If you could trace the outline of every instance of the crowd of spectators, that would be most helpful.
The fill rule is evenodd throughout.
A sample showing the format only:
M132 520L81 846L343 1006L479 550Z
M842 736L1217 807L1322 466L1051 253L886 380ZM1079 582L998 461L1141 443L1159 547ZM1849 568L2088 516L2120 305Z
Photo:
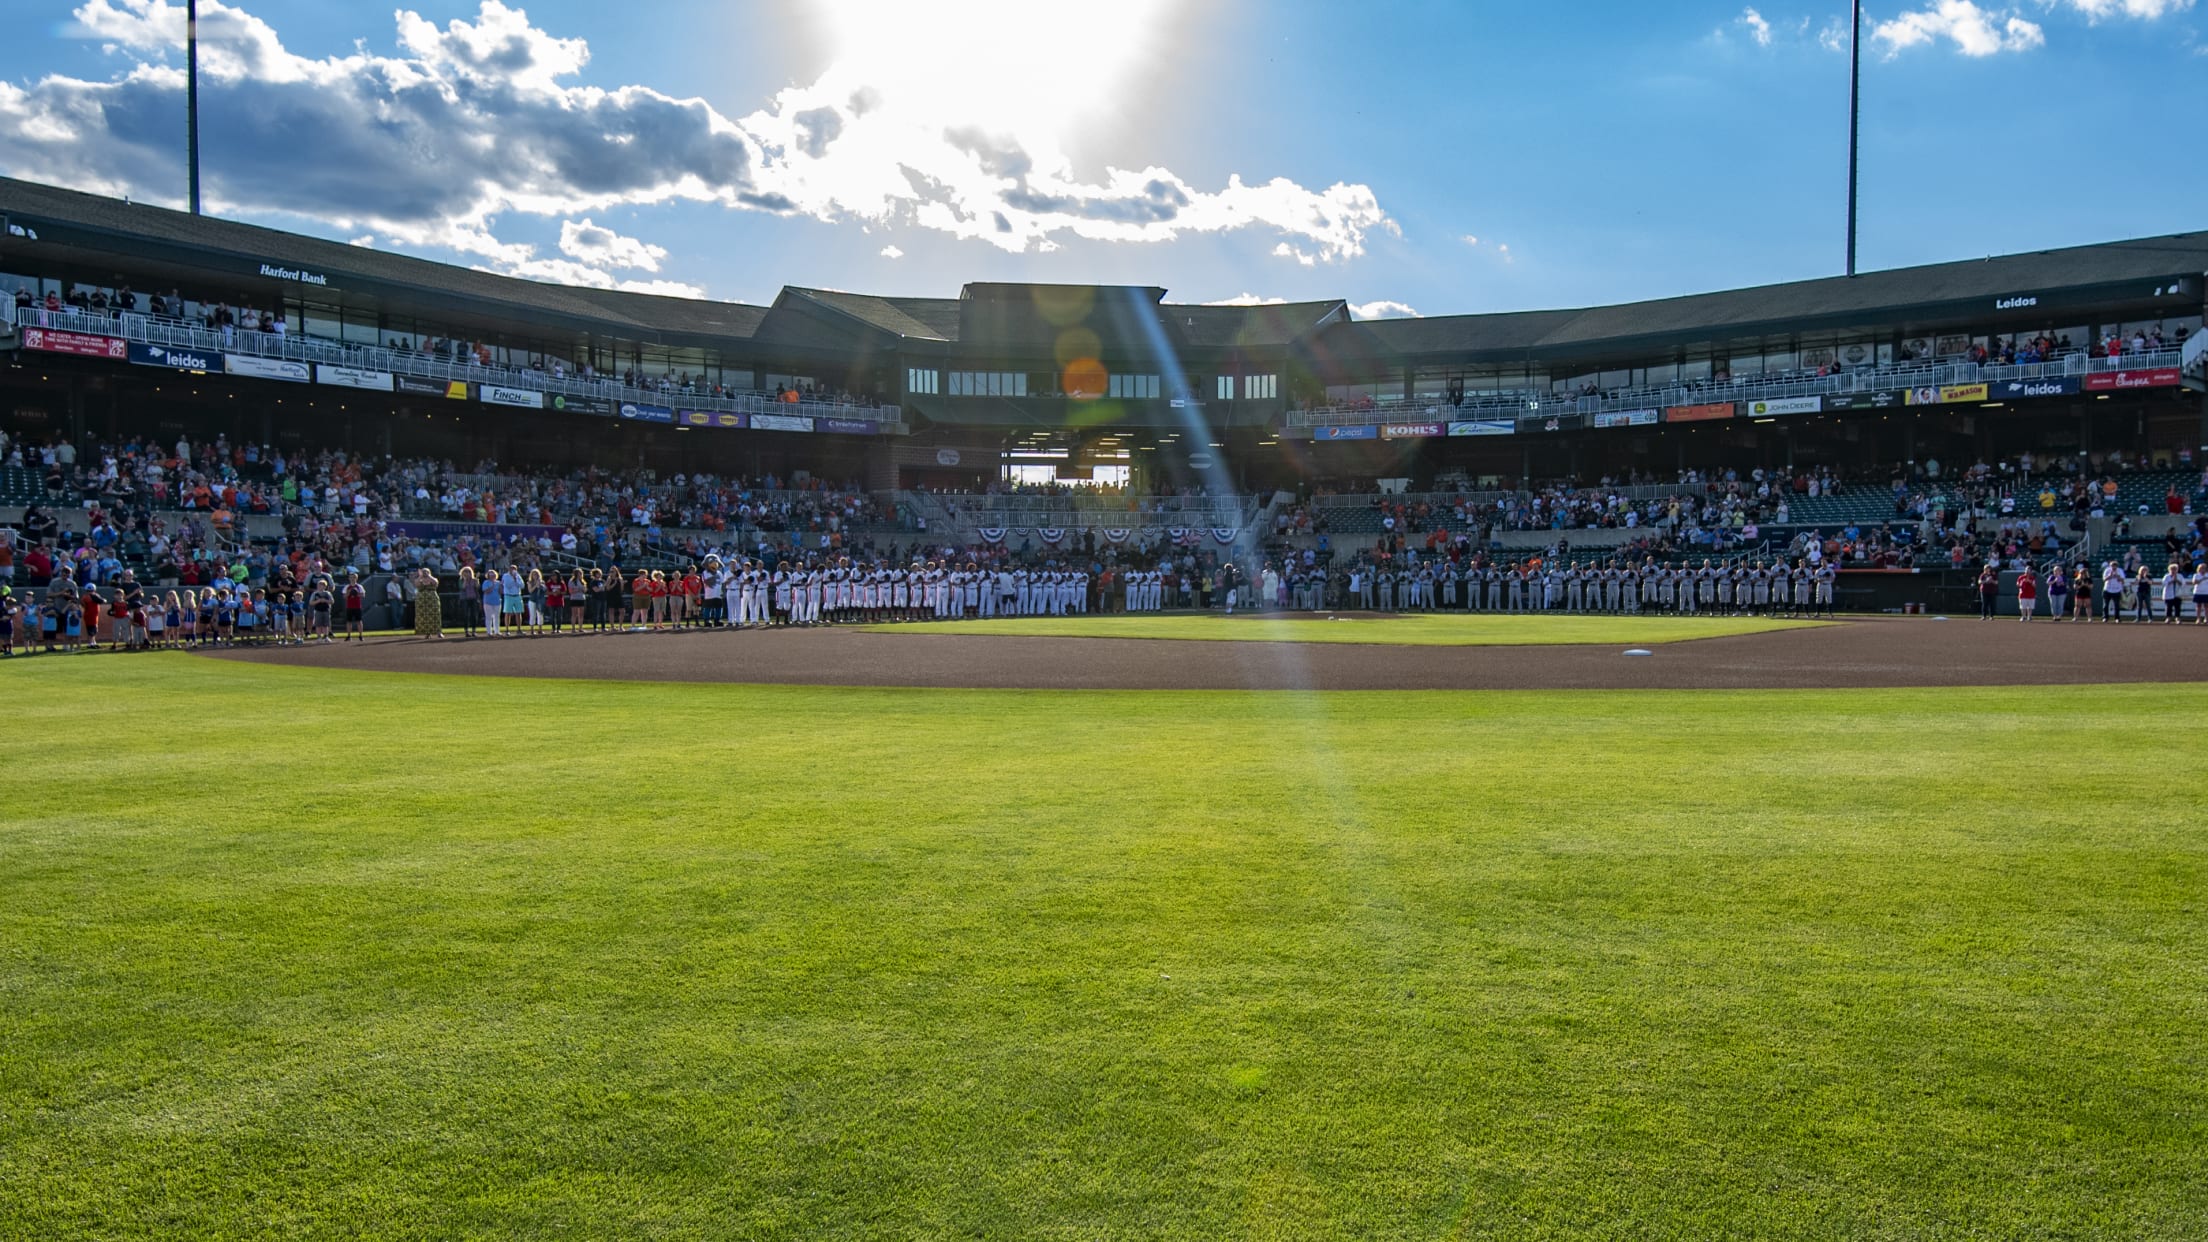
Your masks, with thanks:
M106 582L131 560L156 568L162 579L188 583L242 563L250 573L264 572L271 560L306 553L371 573L422 565L445 570L522 553L638 557L669 544L674 529L843 541L849 532L885 524L877 499L854 484L770 476L755 480L679 472L664 478L651 471L506 472L487 462L464 471L449 462L360 458L340 452L300 453L219 438L195 444L181 438L172 447L137 439L80 453L66 441L32 446L0 440L0 462L39 476L46 501L30 505L21 524L21 560L37 582L59 564L74 565L78 582ZM538 527L536 531L407 533L404 523L492 523ZM249 540L247 518L277 518L283 535L272 548Z
M458 365L489 368L503 365L555 379L618 381L629 388L670 396L735 398L760 395L784 403L826 403L856 408L878 406L881 401L807 380L798 383L778 382L771 390L727 384L702 372L668 369L656 373L638 364L613 372L551 353L531 352L502 365L492 344L479 339L423 334L385 337L385 348L396 355L415 354ZM82 285L40 294L20 283L13 295L20 319L35 320L38 311L54 314L66 312L113 318L134 314L216 334L226 349L237 347L240 333L283 339L291 330L282 308L263 308L217 300L189 299L178 289L141 296L127 284L112 288Z

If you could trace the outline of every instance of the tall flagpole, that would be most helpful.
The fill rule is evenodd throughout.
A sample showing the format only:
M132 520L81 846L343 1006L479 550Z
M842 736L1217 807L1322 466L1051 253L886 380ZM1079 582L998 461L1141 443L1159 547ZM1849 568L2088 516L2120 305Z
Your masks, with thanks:
M198 101L197 27L197 0L187 0L187 109L188 139L187 152L190 212L197 217L201 212Z
M1846 276L1853 277L1857 271L1857 225L1859 134L1861 0L1853 0L1850 46L1851 58L1846 250Z

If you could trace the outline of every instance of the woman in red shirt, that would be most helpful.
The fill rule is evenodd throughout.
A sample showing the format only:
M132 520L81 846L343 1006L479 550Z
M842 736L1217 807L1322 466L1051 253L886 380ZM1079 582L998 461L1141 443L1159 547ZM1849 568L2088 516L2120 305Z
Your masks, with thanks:
M2027 622L2032 619L2036 609L2037 591L2038 584L2034 571L2027 565L2019 574L2017 581L2018 609L2021 621Z
M568 606L566 581L556 574L545 575L546 603L546 610L552 633L557 634L561 629L561 624Z

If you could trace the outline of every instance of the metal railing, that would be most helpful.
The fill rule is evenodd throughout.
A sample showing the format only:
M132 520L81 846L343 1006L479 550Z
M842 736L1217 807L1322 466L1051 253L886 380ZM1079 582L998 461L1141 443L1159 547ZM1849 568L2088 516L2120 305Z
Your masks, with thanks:
M766 414L876 422L892 434L910 434L899 407L811 400L786 402L769 393L712 394L625 384L617 379L554 374L532 368L485 365L473 359L457 360L430 353L338 342L312 337L235 328L219 332L178 320L131 312L103 315L71 309L53 311L33 306L12 308L17 327L43 328L119 338L129 342L311 364L330 364L442 382L459 381L574 396L729 413Z
M1901 364L1848 371L1830 375L1737 376L1725 381L1703 381L1608 392L1598 396L1529 392L1467 394L1461 405L1434 399L1408 399L1287 411L1286 426L1369 425L1399 422L1458 421L1487 418L1606 413L1726 401L1741 402L2025 380L2077 377L2113 372L2181 367L2181 351L2168 348L2107 358L2091 358L2081 351L2039 363L1999 365L1963 361Z
M1068 511L1123 517L1220 514L1240 513L1255 503L1255 496L1130 496L1092 495L1075 492L1063 494L1011 494L978 493L969 495L945 494L938 498L959 509L986 509L1005 512Z

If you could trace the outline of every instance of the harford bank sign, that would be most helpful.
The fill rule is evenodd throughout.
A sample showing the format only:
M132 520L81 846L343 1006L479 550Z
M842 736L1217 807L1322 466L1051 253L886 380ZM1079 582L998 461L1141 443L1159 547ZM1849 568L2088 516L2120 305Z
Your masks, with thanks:
M287 268L277 264L262 262L259 267L259 274L265 277L283 280L288 280L325 287L328 283L328 275L297 269Z

